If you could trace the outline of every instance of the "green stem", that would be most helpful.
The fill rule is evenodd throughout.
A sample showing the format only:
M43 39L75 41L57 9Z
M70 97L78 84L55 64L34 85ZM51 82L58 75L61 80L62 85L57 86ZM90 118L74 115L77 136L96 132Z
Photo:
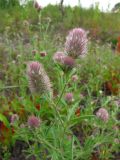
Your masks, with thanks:
M28 85L25 85L21 86L8 86L2 87L1 86L0 91L7 89L18 88L22 87L26 87Z

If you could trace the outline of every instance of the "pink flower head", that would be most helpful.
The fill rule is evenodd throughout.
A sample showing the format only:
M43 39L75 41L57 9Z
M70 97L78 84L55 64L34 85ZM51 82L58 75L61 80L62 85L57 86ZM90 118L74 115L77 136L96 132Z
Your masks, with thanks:
M65 100L68 102L72 102L73 100L73 94L69 92L70 93L66 93L65 96Z
M34 2L34 6L38 12L42 9L42 8L39 3L35 0Z
M32 77L34 75L39 73L40 69L40 67L41 67L39 62L34 61L30 63L29 64L28 71L28 75Z
M96 116L102 120L106 122L107 120L108 122L109 116L108 111L104 108L100 108L96 113Z
M87 51L87 32L80 28L73 28L75 29L71 30L66 38L65 47L65 51L66 51L68 55L72 56L73 58L77 58L77 57L85 55Z
M64 59L66 56L64 53L65 52L56 52L53 57L53 59L54 61L59 63L63 63Z
M71 79L73 82L79 81L78 80L78 76L77 75L73 75Z
M66 56L65 58L64 56L63 64L68 67L71 68L73 68L75 64L75 60L71 57L70 56Z
M19 116L17 114L13 114L11 117L10 122L11 120L11 124L12 124L19 119Z
M31 116L29 116L28 121L28 125L31 127L35 128L39 127L40 123L40 119L33 115Z

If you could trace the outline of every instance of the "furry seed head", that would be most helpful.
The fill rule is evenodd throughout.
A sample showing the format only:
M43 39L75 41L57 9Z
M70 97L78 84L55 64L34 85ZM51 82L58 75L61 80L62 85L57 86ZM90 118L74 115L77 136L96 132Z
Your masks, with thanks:
M30 62L26 65L28 65L27 68L27 73L29 81L29 86L31 93L34 93L42 95L46 93L48 94L48 93L52 94L52 90L51 85L49 78L46 73L41 63L34 61Z
M74 58L79 58L77 57L82 56L86 54L87 50L87 32L80 28L74 28L74 29L70 31L70 32L66 38L65 47L65 51L66 51L68 55L72 56Z

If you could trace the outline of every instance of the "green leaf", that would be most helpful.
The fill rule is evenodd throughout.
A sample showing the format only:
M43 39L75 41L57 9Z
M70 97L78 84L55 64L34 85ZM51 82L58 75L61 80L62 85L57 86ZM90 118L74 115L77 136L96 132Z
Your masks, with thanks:
M85 115L83 116L77 117L72 120L71 121L71 126L70 124L71 127L77 124L83 120L87 119L88 120L92 118L96 118L95 117L94 115Z
M77 108L79 104L77 102L73 107L68 110L67 122L68 120L69 122L74 114L75 116L75 111Z
M0 112L0 121L2 121L5 125L6 127L10 128L10 124L6 117L2 114Z

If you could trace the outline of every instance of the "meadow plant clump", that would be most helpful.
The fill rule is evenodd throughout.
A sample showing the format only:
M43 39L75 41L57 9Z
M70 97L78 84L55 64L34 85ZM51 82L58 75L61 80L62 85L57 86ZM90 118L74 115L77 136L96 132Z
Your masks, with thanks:
M66 38L65 47L65 51L68 55L74 57L72 58L77 58L81 56L84 56L87 52L87 35L86 31L80 28L73 28L75 29L71 30Z
M36 2L33 14L37 14L36 19L31 13L31 8L25 6L27 12L22 13L22 20L19 22L19 16L10 22L15 21L15 25L20 27L20 22L30 15L29 26L24 20L24 25L27 29L29 36L28 38L29 44L25 44L21 43L26 35L22 34L22 39L17 33L17 38L13 41L6 36L4 40L7 51L3 52L1 49L1 53L5 53L7 62L1 56L0 59L3 75L0 75L0 104L1 108L0 119L0 159L9 160L17 160L32 159L50 160L104 160L108 159L115 160L119 160L119 145L119 122L120 118L119 109L120 104L119 101L120 97L119 96L119 72L117 74L117 67L119 71L120 55L114 53L107 44L99 46L100 44L94 43L90 36L90 40L87 56L87 34L85 30L81 28L75 28L71 30L64 45L64 38L63 33L60 32L57 40L57 34L52 33L43 21L50 17L45 16L48 12L53 23L52 31L55 33L57 25L61 26L64 23L71 25L67 22L74 23L77 27L80 23L77 24L76 18L79 19L88 15L83 13L89 13L77 7L73 9L67 6L67 12L65 18L63 15L63 21L60 20L58 6L54 7L50 5L44 9L42 13L44 17L35 10L40 11L40 7ZM106 89L111 91L108 96L102 88L103 83L107 83ZM51 82L46 72L48 70L53 83L53 89L51 83ZM45 94L52 94L54 90L54 98L50 98ZM80 13L83 12L80 18L76 16L73 22L74 16ZM27 83L29 83L29 88L33 96L30 96L28 90ZM58 50L53 56L53 53L59 48L63 48L64 52ZM108 73L111 68L112 65L115 72ZM28 60L27 67L27 73L24 64ZM35 41L34 34L39 36ZM112 95L116 90L117 88L117 94ZM86 55L84 59L78 58ZM26 79L25 71L27 74L28 82ZM18 140L20 144L14 145ZM92 19L86 23L92 23ZM30 2L32 8L34 3ZM10 93L10 98L8 95L8 90ZM24 154L24 158L19 157ZM10 148L12 143L14 147ZM15 26L15 30L19 33ZM34 158L30 158L31 154ZM92 15L95 13L91 11ZM0 43L2 41L0 37ZM9 154L8 152L14 152ZM30 14L27 13L29 10ZM35 19L33 20L31 16Z
M47 74L44 69L42 64L38 62L32 61L34 62L29 62L27 68L27 73L29 81L29 87L32 94L36 93L37 94L43 95L44 94L52 94L52 86L49 78Z

